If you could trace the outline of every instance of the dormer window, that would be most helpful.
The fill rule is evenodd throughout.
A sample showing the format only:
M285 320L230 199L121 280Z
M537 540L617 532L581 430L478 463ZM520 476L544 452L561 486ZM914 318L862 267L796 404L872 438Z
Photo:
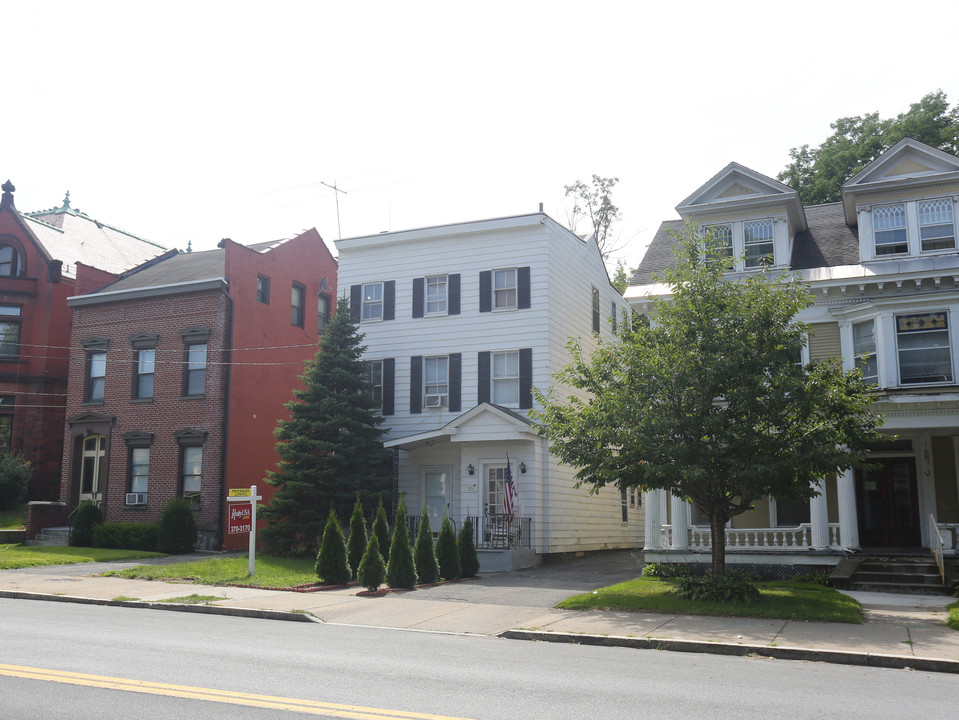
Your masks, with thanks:
M711 235L714 244L711 249L712 258L717 259L731 257L735 258L734 269L738 271L760 269L764 267L775 265L775 224L772 218L717 224L705 226L704 230Z
M956 247L955 198L934 198L870 207L862 213L871 218L874 259L878 259L953 251ZM868 251L868 239L863 246Z

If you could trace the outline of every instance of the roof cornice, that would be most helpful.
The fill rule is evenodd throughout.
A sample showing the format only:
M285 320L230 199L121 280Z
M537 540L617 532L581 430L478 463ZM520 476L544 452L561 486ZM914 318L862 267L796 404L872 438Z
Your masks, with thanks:
M226 289L229 285L227 280L221 277L208 279L120 290L95 293L86 295L67 297L67 303L69 307L76 307L156 297L186 293Z

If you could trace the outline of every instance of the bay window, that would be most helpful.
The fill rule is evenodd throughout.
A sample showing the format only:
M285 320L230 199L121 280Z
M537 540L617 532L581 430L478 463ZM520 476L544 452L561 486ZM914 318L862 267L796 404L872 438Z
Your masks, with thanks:
M911 384L949 382L953 380L948 313L941 311L917 314L897 315L895 321L900 380L900 384Z

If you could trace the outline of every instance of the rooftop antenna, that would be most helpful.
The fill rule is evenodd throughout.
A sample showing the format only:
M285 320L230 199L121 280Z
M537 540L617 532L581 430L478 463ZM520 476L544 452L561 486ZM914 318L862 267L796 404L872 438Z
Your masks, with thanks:
M334 190L334 194L336 202L337 219L338 227L338 239L341 239L340 218L338 199L338 193L347 194L346 192L337 187L337 183L336 179L332 185L323 181L319 183Z

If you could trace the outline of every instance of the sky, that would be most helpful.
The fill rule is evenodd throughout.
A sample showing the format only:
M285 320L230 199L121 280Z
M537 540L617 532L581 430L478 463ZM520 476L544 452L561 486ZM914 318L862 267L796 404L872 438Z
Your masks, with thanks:
M955 21L955 3L930 0L917 12L897 1L724 2L490 1L481 3L284 1L38 2L3 4L4 27L0 175L16 184L15 205L23 212L58 207L69 189L72 205L94 218L170 247L211 250L222 237L248 244L285 238L314 226L330 245L338 238L536 212L541 202L549 216L567 225L571 206L563 187L595 175L620 178L612 196L623 217L613 232L620 250L611 258L636 266L661 221L677 217L674 207L733 160L774 178L788 163L790 147L821 144L836 118L878 111L883 118L899 114L930 92L942 89L952 105L959 101L959 64L946 30Z

